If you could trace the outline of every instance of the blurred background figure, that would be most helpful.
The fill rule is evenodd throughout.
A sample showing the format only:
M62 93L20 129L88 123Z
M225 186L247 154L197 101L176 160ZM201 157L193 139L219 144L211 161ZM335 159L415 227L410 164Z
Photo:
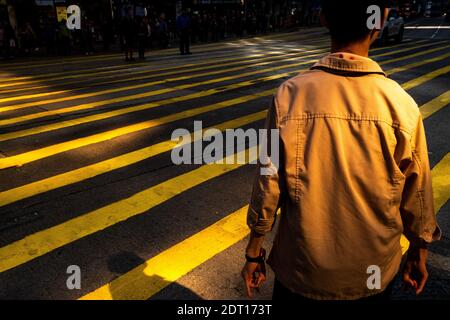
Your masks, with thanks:
M43 25L42 36L41 40L46 47L46 54L50 55L51 54L56 54L56 30L57 28L54 22L49 19L46 19Z
M82 35L83 47L85 55L93 55L94 51L95 35L95 29L92 21L88 19L86 19L85 23L82 27Z
M176 22L177 30L180 40L180 54L183 55L189 55L191 54L190 49L190 35L191 23L190 18L187 14L186 10L183 10L181 15L178 17Z
M14 30L11 25L12 24L6 23L5 27L4 28L4 36L3 34L4 39L5 53L5 58L7 59L11 58L15 58L15 57L17 53L17 39Z
M114 25L112 20L107 18L101 27L102 31L103 43L103 49L106 51L110 49L110 47L114 40Z
M139 23L137 30L138 47L139 57L141 60L145 59L145 53L147 45L147 42L150 35L151 31L148 21L149 20L145 17L141 17Z
M36 34L31 25L30 22L26 22L20 32L20 37L21 47L25 56L29 55L32 51L37 51L39 50L36 45L37 43L37 38Z
M67 27L65 19L62 19L58 26L57 43L58 50L58 54L63 55L70 55L71 53L71 36L70 31Z
M123 35L123 41L125 53L125 61L134 61L133 52L135 46L136 30L136 26L132 9L128 9L126 17L122 20L122 26L121 30Z
M5 56L5 28L2 21L0 21L0 56L3 57Z
M157 25L158 38L159 46L162 48L168 48L169 44L169 30L168 25L165 18L165 14L163 13L162 13L157 20L156 27Z

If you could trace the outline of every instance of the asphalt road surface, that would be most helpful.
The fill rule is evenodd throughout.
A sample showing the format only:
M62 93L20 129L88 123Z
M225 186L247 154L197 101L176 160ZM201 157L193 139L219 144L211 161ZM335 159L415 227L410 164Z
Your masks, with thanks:
M182 128L193 131L195 121L203 121L203 128L212 127L222 130L237 128L261 128L273 92L283 81L306 69L327 52L330 44L325 29L315 28L257 38L195 46L192 56L178 56L176 49L148 52L146 60L127 64L118 53L83 57L47 58L0 62L0 299L244 299L244 290L239 274L244 262L244 250L248 234L245 217L255 170L254 165L173 165L171 152L176 142L171 141L172 131ZM421 299L450 298L450 227L448 198L450 194L450 108L450 30L441 18L417 20L408 24L403 43L373 48L372 57L416 99L424 116L433 171L436 205L444 239L432 246L429 264L431 278ZM79 266L81 273L81 288L70 290L67 286L68 266ZM269 279L256 299L271 299L273 275L269 273ZM398 282L393 299L416 299L412 294L403 291ZM266 247L270 249L272 239L266 239Z

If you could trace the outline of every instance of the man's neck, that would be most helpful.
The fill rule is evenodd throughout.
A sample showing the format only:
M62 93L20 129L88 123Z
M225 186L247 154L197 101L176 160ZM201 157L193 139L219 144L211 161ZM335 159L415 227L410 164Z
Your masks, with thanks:
M345 44L337 43L336 41L332 40L331 53L341 52L345 52L365 57L369 57L369 50L370 46L368 42L368 41Z

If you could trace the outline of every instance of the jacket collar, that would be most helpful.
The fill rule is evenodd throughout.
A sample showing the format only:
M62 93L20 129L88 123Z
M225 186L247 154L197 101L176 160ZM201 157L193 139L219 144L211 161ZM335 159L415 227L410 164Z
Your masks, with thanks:
M340 71L344 72L359 73L372 73L381 74L387 76L378 63L373 60L369 58L345 52L336 52L338 53L333 53L323 58L310 69L328 69Z

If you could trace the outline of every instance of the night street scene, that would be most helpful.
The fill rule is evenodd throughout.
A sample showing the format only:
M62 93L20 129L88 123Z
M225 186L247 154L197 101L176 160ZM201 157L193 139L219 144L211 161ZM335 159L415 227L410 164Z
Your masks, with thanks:
M450 0L401 0L141 0L62 1L58 0L0 0L0 300L108 300L187 301L173 310L174 314L212 318L223 309L194 308L196 301L228 301L225 314L270 317L280 302L343 301L436 301L450 298Z

